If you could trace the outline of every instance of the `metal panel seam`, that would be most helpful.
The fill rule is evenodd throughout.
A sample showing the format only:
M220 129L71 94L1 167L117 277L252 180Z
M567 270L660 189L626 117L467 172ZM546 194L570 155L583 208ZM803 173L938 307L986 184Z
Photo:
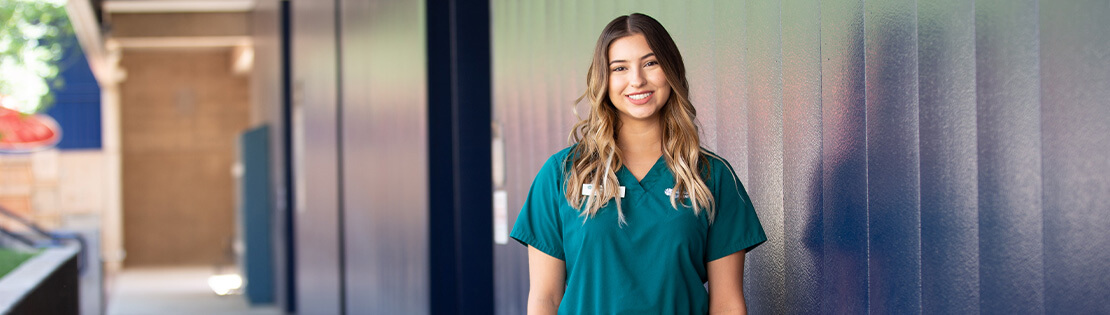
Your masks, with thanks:
M336 127L336 153L337 217L336 226L338 255L337 260L339 277L338 278L339 306L340 314L347 314L346 273L346 259L345 254L346 250L344 217L345 218L344 168L343 113L343 71L342 6L342 0L333 0L335 53L336 61Z

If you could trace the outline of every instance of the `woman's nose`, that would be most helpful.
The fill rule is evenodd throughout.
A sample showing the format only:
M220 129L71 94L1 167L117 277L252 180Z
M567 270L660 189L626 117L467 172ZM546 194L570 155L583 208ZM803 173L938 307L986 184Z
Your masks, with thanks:
M644 85L645 79L643 78L643 74L642 70L638 69L634 69L628 72L630 76L629 80L629 84L633 87L640 87Z

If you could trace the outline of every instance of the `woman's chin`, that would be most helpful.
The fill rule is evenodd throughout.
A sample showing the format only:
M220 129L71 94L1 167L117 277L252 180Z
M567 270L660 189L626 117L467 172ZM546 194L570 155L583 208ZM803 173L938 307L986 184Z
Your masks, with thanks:
M632 112L626 113L623 115L621 115L622 120L642 121L646 121L653 120L658 118L657 112L653 111L649 111L639 112L634 111Z

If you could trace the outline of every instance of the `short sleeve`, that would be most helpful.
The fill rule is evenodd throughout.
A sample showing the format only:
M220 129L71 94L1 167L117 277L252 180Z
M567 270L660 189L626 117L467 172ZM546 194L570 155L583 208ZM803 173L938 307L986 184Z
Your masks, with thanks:
M708 183L715 194L716 211L715 218L708 231L708 247L706 261L712 261L729 255L742 250L750 250L766 241L766 235L758 218L753 205L744 187L727 162L720 158L720 163L712 163L711 176L712 183Z
M562 159L558 154L548 159L535 178L520 212L514 224L510 237L525 245L530 245L551 256L565 261L562 238L562 224L559 213L560 205L566 202L560 183L562 179Z

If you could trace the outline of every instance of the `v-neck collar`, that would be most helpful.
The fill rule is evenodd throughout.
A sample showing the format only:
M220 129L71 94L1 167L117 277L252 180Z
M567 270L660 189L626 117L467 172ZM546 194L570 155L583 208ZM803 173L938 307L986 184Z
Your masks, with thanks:
M634 189L642 192L646 190L650 184L654 183L658 178L662 169L666 167L665 162L665 158L661 155L653 166L649 170L641 180L637 180L635 176L623 164L617 174L620 181L628 189Z

